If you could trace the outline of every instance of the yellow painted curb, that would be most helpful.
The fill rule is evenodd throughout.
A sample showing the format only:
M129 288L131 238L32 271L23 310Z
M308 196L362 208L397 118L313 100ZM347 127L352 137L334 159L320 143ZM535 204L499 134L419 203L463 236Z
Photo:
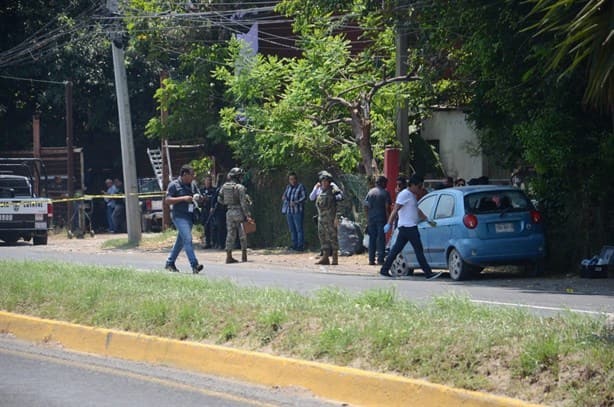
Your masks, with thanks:
M56 342L68 349L129 360L161 364L203 373L218 375L270 386L300 386L323 398L364 406L409 406L524 407L536 405L509 398L452 388L424 381L313 362L303 361L219 346L188 342L108 329L96 328L26 316L0 311L0 332L12 334L21 339L36 342Z

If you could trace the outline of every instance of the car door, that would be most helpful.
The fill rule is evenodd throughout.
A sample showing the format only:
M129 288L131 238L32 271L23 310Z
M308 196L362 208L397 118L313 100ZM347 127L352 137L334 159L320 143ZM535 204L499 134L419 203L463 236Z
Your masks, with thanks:
M426 222L420 222L418 225L419 232L424 249L424 253L427 260L430 265L432 256L431 253L431 247L429 243L430 239L430 230L432 227ZM418 203L418 207L429 219L433 219L433 212L437 202L439 196L436 192L435 194L430 194L426 196ZM407 247L413 254L413 249L408 242ZM415 254L413 258L416 264Z
M424 236L423 243L428 249L430 256L429 260L432 267L446 267L447 263L446 255L446 251L449 246L449 242L452 236L452 231L456 222L454 217L456 205L455 206L456 199L454 195L442 192L433 208L431 216L428 217L436 222L436 226L430 226L427 222L423 222L424 228L420 233Z

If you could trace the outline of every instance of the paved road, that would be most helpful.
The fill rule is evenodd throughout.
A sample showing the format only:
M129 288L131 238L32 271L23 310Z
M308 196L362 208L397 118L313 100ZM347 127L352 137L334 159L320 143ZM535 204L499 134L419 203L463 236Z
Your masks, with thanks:
M318 268L311 265L294 264L290 266L267 265L259 264L256 257L250 257L250 262L231 265L207 262L203 276L214 279L229 279L241 285L251 286L287 288L305 294L310 294L324 287L335 287L352 292L360 292L372 289L394 289L400 297L415 301L424 301L436 296L455 294L468 297L472 302L489 305L522 307L542 315L549 315L567 310L589 314L614 313L614 279L546 278L525 278L507 273L488 273L475 280L460 282L451 281L447 275L435 281L425 281L420 275L393 280L378 276L374 268L371 275L363 272L353 272L347 268L323 267ZM117 250L105 253L80 252L76 249L68 253L57 249L52 245L38 246L22 243L14 246L0 245L0 259L30 260L57 260L88 264L131 267L142 271L161 271L166 254L153 252L144 253L137 250ZM182 253L177 264L180 269L190 270Z
M6 335L0 335L0 404L4 407L49 407L94 406L98 407L169 406L195 407L200 406L249 407L280 406L300 406L315 407L340 405L311 397L307 392L294 389L278 389L252 385L205 375L201 375L164 367L109 358L102 358L81 353L68 352L51 345L34 345L11 338Z

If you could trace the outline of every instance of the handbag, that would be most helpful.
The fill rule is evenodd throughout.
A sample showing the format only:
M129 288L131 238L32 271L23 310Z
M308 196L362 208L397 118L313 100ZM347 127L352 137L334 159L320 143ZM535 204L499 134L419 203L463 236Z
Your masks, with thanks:
M256 222L252 220L253 221L243 221L242 223L242 227L245 233L248 234L254 233L256 230Z

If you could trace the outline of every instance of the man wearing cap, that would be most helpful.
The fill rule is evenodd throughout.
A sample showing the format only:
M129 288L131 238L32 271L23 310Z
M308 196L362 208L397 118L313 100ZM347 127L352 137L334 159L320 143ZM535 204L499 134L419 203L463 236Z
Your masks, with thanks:
M399 192L393 209L383 230L386 234L390 229L398 214L398 224L397 222L398 234L395 243L391 249L385 262L380 271L383 276L390 277L389 271L394 260L408 242L412 245L417 260L427 279L430 280L438 278L442 273L433 273L425 257L423 247L417 225L420 221L428 220L426 216L418 207L415 194L419 192L422 187L424 179L420 176L415 174L410 177L408 183L408 187ZM432 221L428 221L434 226L437 225Z
M387 221L390 208L392 203L390 194L386 189L388 179L384 176L380 176L376 178L375 186L369 190L363 203L367 219L367 233L369 236L368 255L369 259L369 265L375 265L375 256L377 250L377 264L383 265L385 254L385 235L383 228Z

